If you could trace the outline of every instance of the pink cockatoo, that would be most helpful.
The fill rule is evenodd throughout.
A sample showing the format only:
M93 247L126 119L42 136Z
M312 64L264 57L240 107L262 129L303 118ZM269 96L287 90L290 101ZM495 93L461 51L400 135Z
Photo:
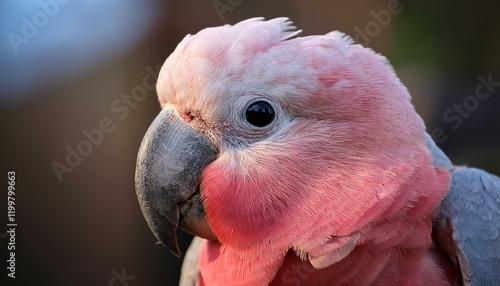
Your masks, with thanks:
M409 93L385 58L369 49L353 43L349 37L337 31L320 36L298 37L299 32L286 17L269 20L254 18L233 25L205 29L194 35L187 35L164 63L158 79L157 90L162 110L145 135L138 155L136 177L137 195L144 215L155 236L176 255L180 255L175 230L179 227L201 238L194 241L183 270L184 283L209 285L500 285L500 178L477 169L454 166L426 133L424 123L412 106Z

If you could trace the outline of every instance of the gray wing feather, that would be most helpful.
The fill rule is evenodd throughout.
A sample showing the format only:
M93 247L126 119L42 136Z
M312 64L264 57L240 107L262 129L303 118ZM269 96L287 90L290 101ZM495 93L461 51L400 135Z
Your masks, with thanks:
M453 169L453 165L451 161L450 160L440 148L436 145L434 141L430 135L426 133L426 145L431 154L433 159L433 163L449 170Z
M449 192L441 204L438 223L442 229L447 222L451 224L452 230L452 237L457 247L457 255L465 285L500 285L500 178L481 170L473 168L459 168L452 173L452 180Z

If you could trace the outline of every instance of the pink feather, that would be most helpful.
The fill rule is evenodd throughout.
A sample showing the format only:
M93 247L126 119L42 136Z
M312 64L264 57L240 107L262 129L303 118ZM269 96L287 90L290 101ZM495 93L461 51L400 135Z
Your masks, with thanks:
M431 221L439 204L449 187L450 173L435 166L425 144L425 125L413 109L408 92L384 57L355 43L342 33L334 32L321 36L297 37L288 18L279 18L274 20L251 19L235 25L206 29L193 36L188 35L166 61L159 78L158 91L161 104L175 106L179 112L193 112L200 119L192 126L209 136L220 152L220 157L206 168L202 175L201 190L209 224L220 242L203 242L199 264L203 284L211 285L322 285L447 285L445 274L431 253ZM260 95L278 104L290 120L285 120L264 138L256 139L238 133L231 110L235 110L251 96ZM233 140L242 140L242 146L234 147Z

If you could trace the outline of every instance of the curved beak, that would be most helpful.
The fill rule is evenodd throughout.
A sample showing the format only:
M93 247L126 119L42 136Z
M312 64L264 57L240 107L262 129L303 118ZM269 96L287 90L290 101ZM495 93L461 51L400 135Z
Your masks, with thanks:
M209 140L180 120L173 110L167 107L160 112L147 131L141 144L138 154L135 177L136 192L142 212L150 228L159 241L175 255L180 257L180 252L177 241L176 230L178 226L190 233L211 240L217 240L207 223L199 188L200 175L205 167L217 158L217 150Z

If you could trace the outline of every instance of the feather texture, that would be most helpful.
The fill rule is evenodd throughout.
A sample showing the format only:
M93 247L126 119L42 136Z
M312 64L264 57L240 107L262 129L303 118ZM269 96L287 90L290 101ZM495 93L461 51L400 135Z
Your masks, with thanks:
M286 17L265 21L261 18L254 18L229 26L205 29L193 36L186 36L165 63L160 73L157 87L160 103L175 108L181 118L189 118L188 124L208 137L219 151L219 157L204 169L199 186L209 225L219 241L203 241L199 248L200 285L449 285L443 268L431 249L432 220L450 185L451 163L426 134L424 123L414 109L408 92L384 57L353 42L349 37L337 31L320 36L297 37L299 32ZM257 128L245 121L245 107L257 100L267 101L274 109L276 117L269 125ZM465 250L469 263L472 256Z
M473 168L459 168L453 172L450 190L440 207L440 213L436 231L440 237L440 246L443 250L452 260L457 273L461 273L464 285L497 285L500 281L500 178L481 170Z

